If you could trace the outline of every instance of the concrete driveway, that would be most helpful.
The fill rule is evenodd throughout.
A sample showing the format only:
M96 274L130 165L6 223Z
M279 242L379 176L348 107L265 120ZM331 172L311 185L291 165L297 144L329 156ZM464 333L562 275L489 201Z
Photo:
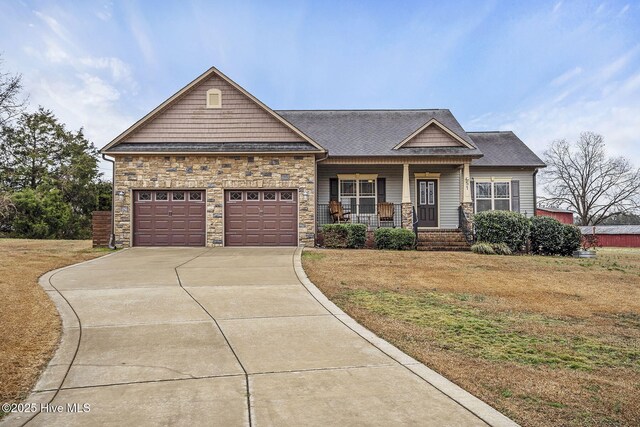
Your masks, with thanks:
M305 278L296 249L202 249L135 248L47 274L41 281L61 312L64 330L61 346L28 400L39 404L39 413L14 414L4 421L9 424L47 425L219 425L223 426L432 425L436 426L513 425L510 420L356 324L329 301Z

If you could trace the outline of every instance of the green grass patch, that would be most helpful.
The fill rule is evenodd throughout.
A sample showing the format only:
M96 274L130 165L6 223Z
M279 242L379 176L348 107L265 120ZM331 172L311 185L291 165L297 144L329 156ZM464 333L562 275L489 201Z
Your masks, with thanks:
M302 254L302 258L309 260L322 260L326 255L321 253L304 251Z
M478 303L484 300L467 294L452 294L429 291L387 291L350 290L337 295L340 302L357 306L379 315L385 316L431 330L436 338L434 344L443 349L493 361L506 361L527 365L546 365L551 367L584 370L590 370L600 367L631 367L640 370L640 349L625 345L625 340L615 344L590 336L566 336L551 334L535 335L527 331L533 323L542 323L548 330L550 325L565 321L537 314L507 314L492 312L478 308Z

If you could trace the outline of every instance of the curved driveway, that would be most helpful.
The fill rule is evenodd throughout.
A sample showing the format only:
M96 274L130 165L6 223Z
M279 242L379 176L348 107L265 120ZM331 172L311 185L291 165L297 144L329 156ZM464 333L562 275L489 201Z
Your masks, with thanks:
M506 418L356 324L320 294L301 272L296 249L205 249L135 248L47 274L41 282L62 313L64 331L62 344L29 400L49 405L31 420L27 414L7 418L6 424L47 425L220 425L224 426L431 425L462 425L511 424ZM51 412L61 404L62 412Z

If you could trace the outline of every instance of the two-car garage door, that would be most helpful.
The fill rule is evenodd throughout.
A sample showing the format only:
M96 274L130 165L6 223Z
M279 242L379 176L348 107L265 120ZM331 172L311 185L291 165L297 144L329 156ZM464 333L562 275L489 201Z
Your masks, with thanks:
M224 219L224 241L226 246L297 246L297 217L298 207L297 192L293 190L225 190ZM140 190L134 192L133 246L204 246L206 241L206 209L205 192L201 190Z

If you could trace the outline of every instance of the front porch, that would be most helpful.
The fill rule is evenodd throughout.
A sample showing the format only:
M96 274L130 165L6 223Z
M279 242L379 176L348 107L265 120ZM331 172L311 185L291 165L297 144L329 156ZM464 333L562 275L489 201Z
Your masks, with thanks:
M469 168L470 159L456 159L442 159L436 164L433 159L411 159L412 163L391 159L377 160L378 163L365 163L363 159L351 160L359 164L349 163L340 159L330 159L318 165L318 190L316 220L318 229L325 224L348 222L366 224L371 231L381 227L405 228L417 231L459 230L465 232L470 229L472 208L471 183Z

